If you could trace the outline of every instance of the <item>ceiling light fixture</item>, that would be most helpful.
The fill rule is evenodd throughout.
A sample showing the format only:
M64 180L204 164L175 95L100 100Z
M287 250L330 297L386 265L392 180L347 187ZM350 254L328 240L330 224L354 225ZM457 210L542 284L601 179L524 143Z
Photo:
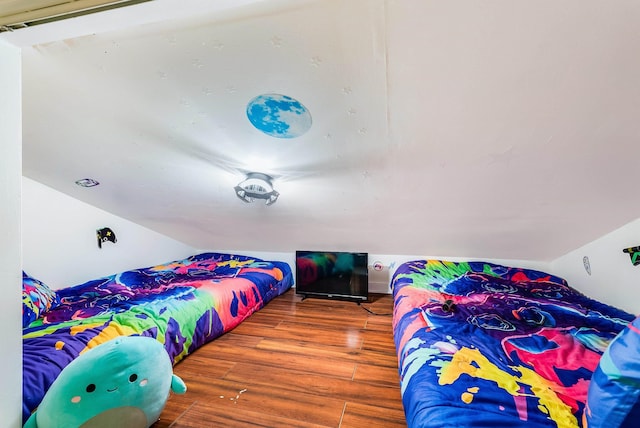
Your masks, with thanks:
M260 200L264 200L266 205L271 205L276 202L279 194L273 187L272 180L274 179L268 175L254 172L247 173L246 179L234 187L237 197L247 203L253 202L258 199Z
M86 178L75 181L75 182L78 186L85 187L94 187L100 184L98 181L90 178Z

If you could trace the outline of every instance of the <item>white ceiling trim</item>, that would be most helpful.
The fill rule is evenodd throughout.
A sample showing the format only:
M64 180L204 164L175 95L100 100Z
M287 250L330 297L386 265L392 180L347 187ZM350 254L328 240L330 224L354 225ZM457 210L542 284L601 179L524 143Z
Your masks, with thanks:
M95 34L121 30L142 25L171 20L178 20L191 17L218 13L235 9L240 9L246 6L266 2L265 0L153 0L120 8L104 11L100 13L84 15L9 32L0 33L0 40L4 40L18 47L24 47L47 43ZM269 3L282 4L281 0Z
M144 2L152 0L74 0L69 1L53 0L33 0L29 1L7 0L0 0L0 31L11 31L35 25L81 15L97 12Z

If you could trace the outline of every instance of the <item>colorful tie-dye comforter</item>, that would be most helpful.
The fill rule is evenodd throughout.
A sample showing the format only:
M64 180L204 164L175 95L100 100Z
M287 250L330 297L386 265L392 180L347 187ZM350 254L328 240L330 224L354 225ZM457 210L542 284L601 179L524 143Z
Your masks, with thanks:
M403 401L408 427L571 427L582 426L582 419L590 378L609 342L633 319L632 315L588 298L567 285L563 279L542 272L508 267L482 262L457 263L433 260L422 260L402 264L392 279L394 298L394 336L398 355Z
M142 269L137 269L98 279L76 286L56 291L61 304L23 329L23 420L38 406L49 387L65 366L83 352L118 336L140 335L154 337L164 345L174 364L204 344L232 329L265 304L291 287L294 282L289 264L281 262L271 262L249 257L214 253L204 253L179 261Z

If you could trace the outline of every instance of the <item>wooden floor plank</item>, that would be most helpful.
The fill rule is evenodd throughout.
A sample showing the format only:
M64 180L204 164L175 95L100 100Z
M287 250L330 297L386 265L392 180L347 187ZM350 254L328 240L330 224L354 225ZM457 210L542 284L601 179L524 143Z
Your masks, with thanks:
M174 372L184 380L188 388L185 395L172 394L159 420L151 428L215 427L300 427L304 428L389 427L405 426L398 381L397 360L389 316L371 314L353 302L318 299L302 299L291 290L272 301L233 330L196 351L174 367ZM375 295L364 305L374 313L386 314L392 311L391 295Z
M244 322L234 330L241 334L263 337L278 338L292 340L311 341L318 343L327 345L348 346L359 349L362 344L362 340L359 336L359 330L354 328L353 330L346 332L335 331L329 328L306 325L306 328L302 328L294 323L282 323L274 328L267 326L256 325L248 322Z
M222 407L203 403L195 403L194 407L190 409L188 418L181 418L174 423L170 428L221 427L229 428L242 427L262 427L269 428L273 427L286 428L324 428L332 426L330 425L321 425L302 421L298 419L292 419L250 410L244 410L238 413L237 409L221 408Z
M250 348L257 346L263 339L262 337L253 335L245 335L241 334L235 330L229 332L218 338L209 345L213 346L222 343L232 344L235 346ZM197 351L201 351L201 349L207 349L207 347L204 347Z
M350 402L346 404L343 418L341 422L340 428L396 428L406 427L406 423L402 407L391 409L387 407L381 407L357 403Z
M297 354L313 356L318 359L333 359L337 358L343 360L356 362L385 367L397 368L397 357L393 354L363 349L355 349L346 347L325 345L308 342L266 338L256 346L261 349L272 350L277 350L295 355Z
M355 370L355 363L338 357L330 358L317 359L314 354L295 354L282 352L282 349L274 350L268 350L256 348L244 348L233 345L221 344L213 344L207 348L206 352L218 361L226 361L234 365L236 361L241 361L245 364L251 364L265 369L267 367L286 367L293 370L297 370L312 371L313 373L344 378L351 379Z
M395 346L392 334L376 331L366 330L362 332L363 345L363 349L372 350L387 353L391 353L395 354Z
M198 399L195 406L177 420L184 422L201 417L194 413L203 407L210 408L216 418L222 414L229 420L233 420L237 417L245 418L244 414L252 412L264 419L270 417L285 419L323 426L337 426L344 407L344 401L335 398L321 396L300 391L293 391L272 385L262 385L254 383L252 378L248 377L237 381L222 379L204 382L192 381L192 394L197 395Z
M305 310L294 313L287 313L282 311L270 313L264 316L260 312L256 314L256 317L252 317L246 321L264 324L276 325L281 322L293 322L301 324L321 325L326 327L333 326L340 328L347 326L351 327L364 328L367 320L360 314L356 312L355 314L351 311L335 314L338 316L332 317L328 317L326 311L313 308L315 310ZM304 305L313 305L313 302L305 302Z
M391 387L396 387L399 383L398 367L383 367L366 364L357 364L357 366L353 378L354 381L369 382L381 385L387 385Z
M294 371L287 368L270 368L266 370L256 366L239 362L225 375L225 379L240 382L250 377L253 383L264 385L278 385L284 389L299 392L303 392L340 398L346 401L351 401L363 403L378 403L384 407L386 401L391 401L400 399L398 389L391 386L377 384L372 382L364 382L324 376L305 371Z
M181 377L189 377L189 375L202 376L212 378L222 378L236 363L234 362L221 360L205 353L198 353L191 356L190 355L189 364L179 364L174 367L174 373ZM201 370L204 366L207 370Z
M390 319L383 319L388 317L377 316L379 317L371 317L367 320L366 329L372 331L379 331L387 333L393 335L392 326L390 322Z

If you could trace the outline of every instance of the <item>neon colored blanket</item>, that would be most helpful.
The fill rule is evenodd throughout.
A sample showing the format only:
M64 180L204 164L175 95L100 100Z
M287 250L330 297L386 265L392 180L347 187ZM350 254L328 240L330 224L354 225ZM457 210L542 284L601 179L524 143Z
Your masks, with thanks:
M588 298L572 288L561 278L534 270L512 268L484 262L457 263L434 260L421 260L404 264L397 269L392 282L394 294L394 337L398 354L403 402L409 427L443 427L448 426L483 427L576 427L581 425L590 378L609 342L633 319L632 315Z
M23 417L25 421L43 398L45 393L64 367L83 352L118 336L140 335L153 337L163 344L174 364L204 344L232 329L273 298L281 294L293 285L293 277L289 265L282 262L271 262L249 257L214 253L203 253L183 260L146 268L133 270L94 280L72 287L55 291L61 303L23 329Z

